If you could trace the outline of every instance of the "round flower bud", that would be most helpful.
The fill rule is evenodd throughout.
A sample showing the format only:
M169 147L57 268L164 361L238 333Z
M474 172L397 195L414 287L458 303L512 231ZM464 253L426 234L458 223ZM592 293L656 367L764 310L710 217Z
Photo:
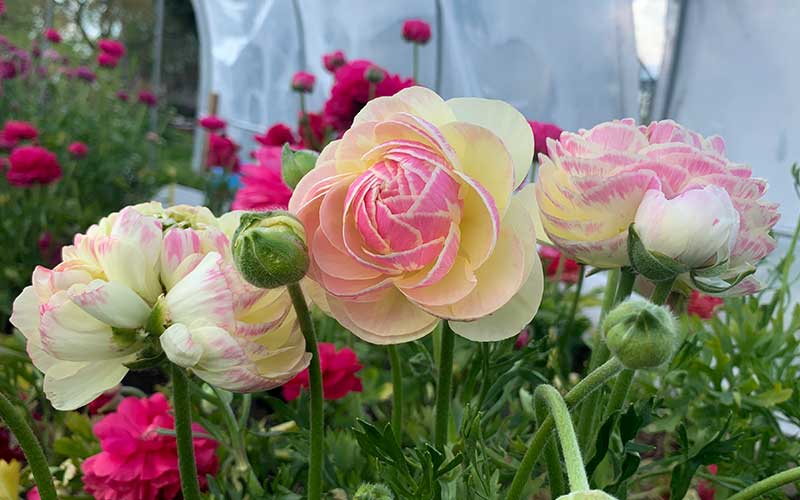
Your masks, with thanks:
M267 212L249 212L241 216L240 223L233 237L232 246L234 261L239 272L246 281L259 288L275 288L297 282L306 274L309 266L309 258L303 225L290 213L280 210Z
M376 84L382 82L386 75L385 72L379 67L375 65L371 65L365 70L364 77L368 82Z
M572 492L568 494L564 495L558 497L557 500L617 500L616 498L601 490L590 490L586 491L582 491Z
M382 484L378 484L364 483L359 487L352 500L394 500L394 496L389 488Z
M675 352L677 341L677 326L674 318L666 307L639 300L628 300L609 312L603 324L607 345L610 351L629 369L655 368L667 362Z

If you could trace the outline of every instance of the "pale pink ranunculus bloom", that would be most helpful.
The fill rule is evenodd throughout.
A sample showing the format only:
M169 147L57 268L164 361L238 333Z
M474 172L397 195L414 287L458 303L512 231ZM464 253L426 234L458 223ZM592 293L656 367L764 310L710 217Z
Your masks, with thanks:
M496 100L461 98L445 101L429 89L414 87L369 102L355 118L352 128L322 151L316 166L296 187L288 207L305 224L312 261L308 274L327 291L322 306L351 331L368 342L388 344L410 341L428 334L442 318L448 320L453 331L467 338L484 342L514 336L532 319L540 303L543 281L541 265L536 252L532 185L515 193L530 169L533 151L533 137L525 118L510 105Z
M777 205L762 200L767 187L766 181L753 177L750 167L730 161L725 155L724 140L718 136L704 137L670 120L654 122L647 126L637 126L632 118L600 124L589 130L562 133L559 141L548 140L548 155L540 155L540 169L536 189L536 197L544 231L565 254L583 263L600 267L617 267L629 265L627 250L628 228L633 222L646 248L677 260L692 270L724 263L726 270L719 278L731 280L756 264L774 249L776 243L768 233L778 220ZM752 293L760 287L754 277L748 277L732 289L719 293L728 295ZM679 280L694 287L686 275Z
M69 410L83 406L118 384L129 370L126 365L140 358L144 349L162 349L170 360L191 370L207 383L236 392L259 391L279 386L307 366L309 358L288 297L284 290L260 290L246 283L234 269L229 241L238 224L239 211L217 218L205 207L180 206L164 209L156 202L126 208L99 221L62 250L62 261L51 270L40 266L33 272L33 282L14 302L11 321L27 339L27 349L35 366L45 374L43 391L56 409ZM161 336L150 324L165 329Z

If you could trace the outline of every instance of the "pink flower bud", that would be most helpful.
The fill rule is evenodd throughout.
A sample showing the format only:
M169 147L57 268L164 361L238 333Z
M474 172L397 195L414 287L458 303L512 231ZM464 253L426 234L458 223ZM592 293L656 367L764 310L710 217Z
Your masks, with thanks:
M323 64L327 71L333 73L340 67L346 64L346 59L344 53L340 50L339 50L323 55Z
M53 28L47 28L44 33L46 39L52 43L57 44L61 42L62 38L58 31Z
M315 76L309 72L300 71L295 73L292 79L292 89L295 91L305 93L309 93L313 91L315 80Z
M89 149L85 143L76 141L72 143L68 146L68 151L73 158L77 159L81 159L87 156Z
M431 26L426 22L419 19L411 19L404 22L402 30L402 36L406 41L422 45L426 44L431 39Z

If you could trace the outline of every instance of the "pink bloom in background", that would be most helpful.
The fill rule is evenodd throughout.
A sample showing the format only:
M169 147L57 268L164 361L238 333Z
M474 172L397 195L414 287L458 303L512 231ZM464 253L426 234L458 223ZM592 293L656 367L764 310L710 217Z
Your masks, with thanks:
M701 293L693 289L688 301L687 310L689 315L697 316L702 319L711 319L714 315L717 309L723 305L724 303L723 299Z
M86 81L90 83L94 82L96 79L96 75L89 67L81 66L75 69L75 76L80 79Z
M9 167L5 174L9 183L19 187L26 187L36 184L48 184L60 178L62 171L55 154L42 147L36 146L25 146L14 149L8 159Z
M211 131L215 131L219 130L224 129L227 125L226 121L214 115L210 115L200 119L199 122L200 126L207 130Z
M365 77L366 70L375 64L366 60L356 60L347 63L336 71L330 97L325 104L324 111L325 120L338 132L342 133L351 126L356 115L366 104L369 100L370 94L370 84ZM374 97L391 96L403 89L414 85L413 79L403 79L396 75L391 75L383 69L379 68L385 75L381 82L374 84Z
M208 137L208 152L206 162L207 167L219 166L231 171L235 172L239 170L239 163L238 154L239 146L231 139L223 134L210 133Z
M346 63L346 59L344 54L342 50L337 50L323 55L323 63L326 70L332 73L335 73L335 71Z
M62 38L59 32L53 28L47 28L44 33L45 37L52 43L57 44L61 42Z
M282 146L285 144L295 145L299 142L294 133L289 126L283 123L277 123L268 129L264 135L254 135L255 140L264 146Z
M7 144L15 145L21 141L28 140L32 140L38 138L38 130L30 122L9 120L8 119L0 133L3 142Z
M87 410L90 415L95 415L106 412L113 401L116 400L120 393L120 387L118 386L104 392L99 396L87 405Z
M547 153L547 140L552 139L557 141L561 135L562 129L555 124L528 120L528 122L534 135L535 147L535 159L539 153Z
M155 107L157 104L157 98L155 94L149 91L143 90L138 93L138 101L143 104L149 107Z
M100 67L107 68L111 69L116 67L119 62L118 58L110 54L102 52L97 55L97 62Z
M126 51L125 47L123 43L116 40L108 39L104 39L100 41L98 45L101 52L118 59L125 55Z
M82 159L88 155L89 149L87 145L82 142L77 141L72 143L68 146L68 151L73 158L78 159Z
M0 16L2 16L6 11L6 6L4 2L4 0L0 0Z
M17 68L13 61L9 60L0 60L0 79L7 79L7 80L15 78L17 74Z
M283 181L281 173L281 146L265 146L258 149L254 154L258 164L247 164L241 167L241 179L242 187L237 191L231 207L236 210L252 210L285 209L293 191Z
M120 101L127 102L129 99L129 93L123 90L120 90L116 92L116 96Z
M12 435L6 427L0 425L0 460L4 460L9 463L12 460L16 460L23 463L26 461L25 456L18 444L12 444Z
M559 250L550 246L542 245L539 250L539 255L545 266L545 275L550 279L556 279L561 259L565 258ZM560 281L567 283L577 283L579 272L579 264L572 259L566 258L561 272Z
M33 487L33 488L29 490L26 496L26 500L41 500L41 498L37 487Z
M307 113L308 123L307 127L302 126L302 124L298 123L298 129L300 137L299 147L305 149L312 149L319 150L323 146L330 128L331 128L324 114L320 113Z
M418 19L411 19L405 21L402 28L402 36L406 41L418 44L425 44L431 39L431 28L428 22Z
M303 71L299 71L294 74L291 85L293 90L303 93L308 93L312 92L315 82L315 77L313 74Z
M714 295L742 295L756 292L762 285L751 275L732 288L725 290L735 278L755 265L775 248L775 240L768 234L779 218L778 205L762 200L767 188L766 180L752 177L752 169L727 159L723 139L718 136L705 137L670 120L654 122L647 126L637 126L632 118L604 123L578 133L562 132L559 141L547 140L548 155L541 155L536 191L542 225L549 238L568 256L586 264L602 267L629 266L627 248L628 228L633 223L645 248L676 260L691 270L718 264L723 265L718 278L695 278L707 284L704 288L722 290ZM696 286L686 273L678 279L690 287Z
M158 393L146 398L129 397L122 400L116 412L110 414L95 424L93 429L101 444L101 453L88 458L82 463L83 479L86 491L99 500L170 500L180 497L180 481L175 437L158 433L158 429L174 430L174 420L167 398L162 394ZM212 439L194 437L194 448L200 484L203 488L207 487L206 474L216 474L219 465L216 453L218 443ZM195 422L192 426L194 434L206 434L205 429Z
M517 337L515 341L514 348L516 350L521 350L525 348L528 344L530 338L530 334L528 328L524 328L526 329L521 330Z
M331 343L320 342L318 346L321 366L324 398L328 400L334 400L342 398L351 392L362 392L362 381L355 375L362 367L354 351L346 347L336 352L336 346ZM302 389L309 387L309 372L307 368L283 385L282 390L284 398L289 401L293 400L299 397Z

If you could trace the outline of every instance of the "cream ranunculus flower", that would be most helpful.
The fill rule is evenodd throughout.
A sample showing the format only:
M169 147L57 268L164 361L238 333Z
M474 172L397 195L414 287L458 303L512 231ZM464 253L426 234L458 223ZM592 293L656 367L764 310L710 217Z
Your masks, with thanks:
M430 332L440 319L447 319L455 332L474 341L502 340L515 334L533 318L541 299L543 280L541 266L536 253L532 186L515 193L528 174L533 154L533 137L524 116L504 102L484 99L463 98L444 101L433 92L419 86L370 101L356 117L352 128L322 151L316 166L296 187L288 208L304 223L312 259L309 275L326 290L325 301L334 317L359 337L374 343L389 344L415 340Z
M37 266L32 282L15 301L11 321L26 337L28 352L37 368L45 373L44 391L56 409L70 410L84 405L120 382L133 362L159 354L163 346L170 359L184 345L157 338L163 329L186 327L201 354L194 364L185 364L208 382L233 391L251 391L278 386L304 368L308 362L303 339L294 325L289 298L279 292L257 290L243 282L233 268L228 241L238 222L238 213L218 220L203 207L177 207L166 209L152 203L126 208L99 221L62 250L62 261L52 270Z

